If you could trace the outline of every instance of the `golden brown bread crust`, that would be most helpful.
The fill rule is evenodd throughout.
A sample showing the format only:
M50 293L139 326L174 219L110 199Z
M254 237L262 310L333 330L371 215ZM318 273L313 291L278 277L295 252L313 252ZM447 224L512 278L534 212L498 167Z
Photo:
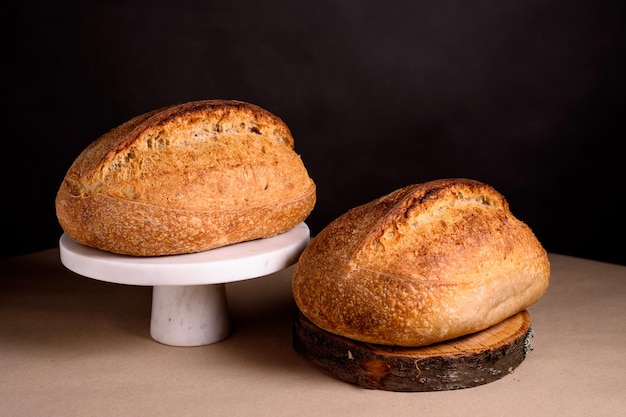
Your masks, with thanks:
M479 331L498 323L535 303L546 291L549 281L550 269L547 254L529 227L512 215L504 197L488 185L469 179L444 179L405 187L364 205L352 209L332 222L316 236L302 254L293 276L293 289L295 300L301 312L321 329L346 337L369 343L404 346L423 346Z
M304 220L313 209L316 199L315 185L294 148L293 136L287 126L280 118L257 106L244 102L228 100L203 100L162 108L136 117L108 132L88 146L73 163L60 186L55 202L57 217L64 231L77 242L111 252L137 256L153 256L198 252L243 241L269 237L288 231Z

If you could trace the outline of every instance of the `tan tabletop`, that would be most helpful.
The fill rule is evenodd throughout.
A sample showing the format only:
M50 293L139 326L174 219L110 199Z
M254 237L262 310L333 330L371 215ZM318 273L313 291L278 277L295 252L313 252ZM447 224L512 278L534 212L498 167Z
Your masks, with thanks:
M551 254L552 278L548 293L529 310L534 333L533 350L513 373L486 385L456 391L399 393L364 389L333 378L296 354L291 345L291 325L296 311L290 289L291 269L265 277L226 285L233 324L232 334L224 341L200 347L173 347L154 342L149 333L152 288L107 283L79 276L60 265L58 249L0 261L0 415L5 416L354 416L619 416L626 410L626 267Z

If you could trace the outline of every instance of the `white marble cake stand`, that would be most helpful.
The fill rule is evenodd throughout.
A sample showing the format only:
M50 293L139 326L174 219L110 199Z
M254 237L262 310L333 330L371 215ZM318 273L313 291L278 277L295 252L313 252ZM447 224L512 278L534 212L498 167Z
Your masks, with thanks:
M153 287L150 332L153 339L161 343L173 346L196 346L214 343L227 337L230 330L225 287L225 283L260 277L279 271L295 264L299 256L310 241L310 230L304 222L293 229L275 237L245 242L198 253L155 257L137 257L115 254L85 246L74 241L65 232L60 239L60 255L62 264L70 270L86 277L108 282Z

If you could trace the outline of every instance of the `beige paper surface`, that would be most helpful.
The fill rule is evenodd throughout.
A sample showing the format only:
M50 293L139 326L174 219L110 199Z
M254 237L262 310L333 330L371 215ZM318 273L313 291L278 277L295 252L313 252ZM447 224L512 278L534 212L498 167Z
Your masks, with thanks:
M626 409L626 267L551 254L552 278L547 294L529 310L534 333L533 350L513 373L491 383L470 389L425 393L404 393L369 390L339 381L297 355L291 345L291 324L296 310L290 290L291 269L261 278L226 285L233 324L231 336L219 343L198 347L171 347L154 342L149 335L151 288L101 282L77 275L61 266L57 249L0 261L0 398L3 416L320 416L512 416L615 416Z

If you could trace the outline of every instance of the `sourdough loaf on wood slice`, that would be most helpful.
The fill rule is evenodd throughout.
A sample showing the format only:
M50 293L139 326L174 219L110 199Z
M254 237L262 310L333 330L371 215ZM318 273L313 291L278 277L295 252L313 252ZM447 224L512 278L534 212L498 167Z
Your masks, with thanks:
M204 100L166 107L136 117L108 132L88 146L71 165L58 191L55 202L57 217L64 231L73 239L81 244L116 253L137 256L155 256L198 252L244 241L270 237L288 231L307 218L316 202L316 188L294 146L294 140L288 127L280 118L257 106L245 102L226 100Z
M508 318L535 303L546 291L549 281L550 269L547 253L528 226L513 216L504 197L489 185L469 179L443 179L405 187L364 205L352 209L332 222L318 234L304 251L294 272L293 291L298 308L308 319L323 330L358 341L379 344L415 347L427 345L483 330Z

